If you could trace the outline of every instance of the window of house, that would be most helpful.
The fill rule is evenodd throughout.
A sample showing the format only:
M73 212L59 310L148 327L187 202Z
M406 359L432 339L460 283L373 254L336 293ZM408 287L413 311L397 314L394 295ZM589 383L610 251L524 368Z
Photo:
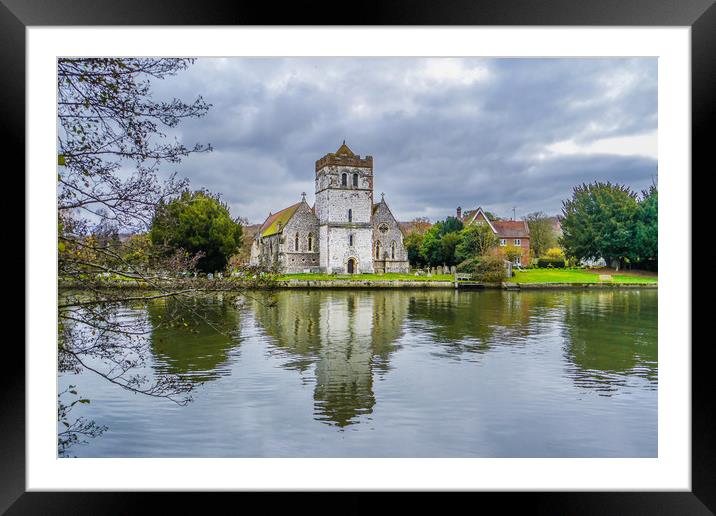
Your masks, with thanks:
M500 246L506 246L506 239L500 239Z
M514 245L519 246L521 245L521 239L514 239Z
M347 174L343 172L341 182L342 186L347 186Z
M294 241L294 249L295 251L299 251L299 235L300 234L296 233Z
M348 212L348 222L352 222L352 209L349 209Z
M351 235L353 234L349 235L349 246L353 247L353 235Z
M307 241L307 245L308 251L312 251L313 243L313 238L311 234L309 234L308 237Z
M514 264L519 265L521 265L521 258L522 257L518 256L516 258L515 256Z
M377 241L375 247L375 255L376 259L380 259L380 250L381 246L379 241Z
M392 243L391 241L391 259L395 259L396 244L394 240Z
M353 187L358 187L358 174L353 174Z

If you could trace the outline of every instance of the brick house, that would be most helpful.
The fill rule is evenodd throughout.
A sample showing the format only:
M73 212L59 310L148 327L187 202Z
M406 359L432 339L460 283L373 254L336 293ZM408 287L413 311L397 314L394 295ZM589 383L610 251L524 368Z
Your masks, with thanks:
M490 220L481 207L464 213L459 206L456 211L457 218L462 221L464 225L475 224L487 224L493 232L498 237L498 249L509 245L521 248L523 254L514 260L514 265L526 266L530 264L530 239L529 228L527 222L523 220Z

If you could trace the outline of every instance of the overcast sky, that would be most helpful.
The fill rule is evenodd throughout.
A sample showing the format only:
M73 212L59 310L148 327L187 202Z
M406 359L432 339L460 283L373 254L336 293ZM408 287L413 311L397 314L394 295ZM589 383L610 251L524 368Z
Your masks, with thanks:
M570 196L573 185L598 180L625 183L637 191L648 187L657 175L657 62L656 58L618 59L285 58L200 59L188 70L171 79L154 82L155 99L176 97L188 101L200 94L214 106L204 118L182 122L177 135L185 144L212 143L213 153L194 155L169 169L190 180L191 186L220 193L234 216L245 216L252 223L262 222L267 215L300 200L302 190L312 205L314 198L314 162L328 152L335 152L344 139L356 154L374 156L374 180L376 199L383 191L393 213L402 222L422 215L436 221L454 213L457 205L466 210L480 206L503 217L520 216L539 210L553 215L560 212L562 200Z

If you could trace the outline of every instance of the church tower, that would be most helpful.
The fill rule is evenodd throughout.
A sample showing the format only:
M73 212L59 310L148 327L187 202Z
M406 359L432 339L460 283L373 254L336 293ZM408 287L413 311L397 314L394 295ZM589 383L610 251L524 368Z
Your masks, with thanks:
M340 148L334 153L328 153L316 162L315 195L315 212L319 225L320 266L322 273L374 273L372 254L373 165L373 156L361 157L353 153L344 141Z

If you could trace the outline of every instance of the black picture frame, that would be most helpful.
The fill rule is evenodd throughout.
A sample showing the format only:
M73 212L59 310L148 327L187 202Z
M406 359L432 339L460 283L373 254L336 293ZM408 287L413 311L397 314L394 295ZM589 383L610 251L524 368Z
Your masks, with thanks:
M0 99L5 157L20 157L14 171L24 170L25 128L25 30L27 26L147 25L452 25L691 26L692 60L692 170L706 169L712 144L709 128L716 113L716 7L713 0L499 0L486 1L462 0L441 3L428 0L372 1L331 4L322 1L282 3L280 8L269 3L243 2L221 4L210 0L125 0L121 1L79 0L0 0ZM713 514L716 510L716 469L714 465L716 425L713 386L710 381L707 340L692 346L692 484L691 492L489 493L472 494L510 508L520 507L530 514ZM163 511L190 511L193 503L207 511L206 501L191 499L185 494L95 493L26 493L25 485L25 352L8 337L5 353L16 374L5 372L0 378L2 403L0 450L0 514L125 514L152 509L145 498L158 498ZM272 511L285 499L271 497ZM24 181L18 187L24 192Z

